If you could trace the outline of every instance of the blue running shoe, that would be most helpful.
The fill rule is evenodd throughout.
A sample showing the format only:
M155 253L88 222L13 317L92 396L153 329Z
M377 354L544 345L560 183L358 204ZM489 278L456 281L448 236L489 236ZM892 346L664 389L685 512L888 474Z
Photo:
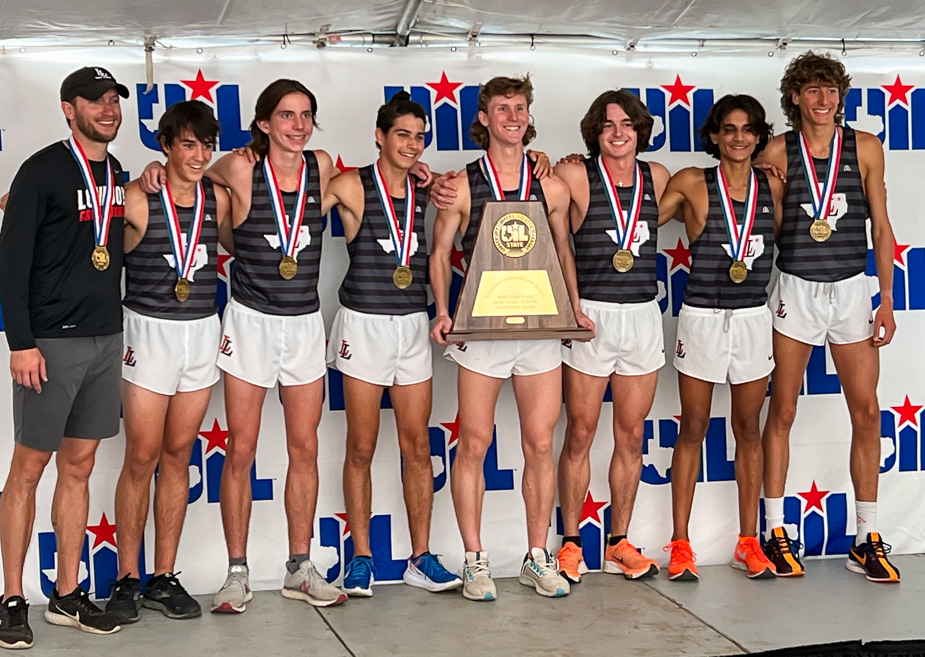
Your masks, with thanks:
M456 589L462 586L462 581L460 577L446 570L439 560L438 556L426 551L416 559L409 559L408 564L403 576L403 580L406 584L424 589L433 592L437 592Z
M348 596L365 597L372 597L373 593L371 588L376 576L376 570L372 558L368 556L357 556L346 567L342 589Z

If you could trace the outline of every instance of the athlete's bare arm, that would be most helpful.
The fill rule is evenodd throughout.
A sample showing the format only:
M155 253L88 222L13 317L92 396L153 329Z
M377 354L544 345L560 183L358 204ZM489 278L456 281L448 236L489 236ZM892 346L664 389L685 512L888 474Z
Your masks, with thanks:
M567 289L570 302L573 308L578 326L594 331L594 322L583 313L580 305L574 256L569 240L569 210L570 206L569 189L556 175L541 181L541 183L548 209L548 222Z
M705 195L706 189L702 169L695 167L688 167L677 172L668 182L659 202L659 226L663 225L672 219L676 219L686 224L689 218L694 218L694 205L697 196L694 192L701 186ZM706 217L706 209L702 215ZM678 212L683 209L684 213Z
M350 171L332 179L326 189L322 208L322 212L326 214L332 206L337 206L344 228L345 236L348 243L352 242L360 228L365 208L365 191L358 171Z
M326 151L318 149L313 151L318 163L319 170L321 194L323 199L328 184L334 177L340 174L340 170L336 168L330 155Z
M881 295L881 302L875 316L873 344L879 347L889 344L897 330L893 314L893 282L894 236L887 210L886 191L884 180L884 157L882 145L877 137L869 133L856 131L858 156L864 190L869 202L871 225L871 236Z
M769 177L776 177L785 181L787 173L787 163L786 140L785 135L781 134L771 138L767 145L755 159L754 165L765 170ZM773 170L767 168L768 164Z
M662 164L655 162L649 162L650 170L657 202L660 202L671 176L667 168Z
M569 216L572 232L576 232L581 226L586 216L590 198L590 188L585 165L580 163L571 163L561 162L554 167L554 174L563 181L568 188L570 198L569 211Z
M231 200L228 191L223 187L217 185L213 185L213 191L216 201L216 206L219 242L222 246L229 254L234 255L234 250L232 229Z
M238 227L246 218L250 211L254 163L247 158L234 153L230 153L217 160L205 173L213 182L217 186L223 187L229 190L231 194L231 206L232 228Z
M124 246L124 252L129 253L138 245L145 235L148 223L148 201L147 196L136 180L125 185Z
M783 208L783 203L785 188L783 183L777 178L769 174L767 176L774 204L774 226L775 236L779 237L782 222Z
M436 320L431 333L431 338L440 345L447 344L445 335L452 329L452 319L449 314L449 294L451 275L451 256L457 234L465 231L469 221L470 191L467 177L461 174L457 183L457 195L448 208L438 210L433 231L433 244L429 262L430 280L436 307Z

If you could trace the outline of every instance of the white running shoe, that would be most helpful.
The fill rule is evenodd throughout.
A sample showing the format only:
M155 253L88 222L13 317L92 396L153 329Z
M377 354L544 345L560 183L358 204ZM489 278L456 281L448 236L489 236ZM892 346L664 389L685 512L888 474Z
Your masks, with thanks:
M337 605L346 601L348 596L344 592L328 583L323 576L319 573L310 560L305 560L300 565L299 570L294 573L287 572L281 594L286 598L305 601L313 606L322 607Z
M243 613L246 609L246 605L253 597L249 585L249 568L245 565L235 565L229 567L227 577L221 589L214 595L211 609L212 613Z
M547 597L560 597L568 595L570 591L569 582L559 574L558 560L550 555L545 548L535 547L530 550L529 555L522 567L518 582L527 586L533 586L540 595Z
M463 570L463 596L469 600L480 601L490 601L497 599L497 590L492 578L489 556L486 551L472 552L466 551L465 556L465 562Z

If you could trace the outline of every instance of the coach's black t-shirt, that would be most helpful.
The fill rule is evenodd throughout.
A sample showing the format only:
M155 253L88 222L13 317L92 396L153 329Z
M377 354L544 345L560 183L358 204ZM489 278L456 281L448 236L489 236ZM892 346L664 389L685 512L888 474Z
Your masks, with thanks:
M121 296L121 273L123 258L124 191L122 187L123 172L120 163L110 155L116 186L107 246L111 261L106 271L98 271L90 261L94 246L94 225L88 190L74 157L64 142L56 142L33 155L22 165L13 181L0 233L0 301L8 344L11 350L23 350L35 347L35 338L88 337L116 334L122 331ZM97 187L106 186L106 163L90 162Z

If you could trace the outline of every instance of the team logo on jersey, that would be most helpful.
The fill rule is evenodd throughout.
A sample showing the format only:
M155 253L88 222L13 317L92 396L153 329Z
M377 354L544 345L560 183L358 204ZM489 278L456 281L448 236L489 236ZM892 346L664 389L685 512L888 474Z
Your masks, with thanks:
M639 251L640 247L648 241L650 237L650 231L647 223L641 220L636 226L630 246L631 251L636 258L640 257ZM605 231L612 241L619 246L618 236L615 228ZM623 213L625 223L627 220L628 211L624 210Z
M294 257L297 261L299 252L311 244L311 234L308 226L302 225L299 229ZM272 249L276 250L280 250L280 239L277 233L265 234L264 237L267 241ZM288 214L285 220L289 221Z
M76 190L77 198L78 222L93 222L92 205L90 198L89 190L82 188ZM112 213L112 217L117 218L124 217L124 188L121 186L115 186L114 191ZM99 186L98 191L100 198L104 198L106 191L105 186ZM119 172L114 172L118 179Z
M208 249L206 244L197 244L194 260L190 272L189 281L194 283L194 278L195 272L205 267L208 263ZM168 265L172 270L176 271L176 260L173 253L162 254ZM185 252L188 239L188 235L181 232L181 238Z
M644 89L644 102L655 121L647 153L657 151L668 145L670 152L699 152L704 151L699 139L699 131L705 121L713 102L713 90L683 83L679 75L676 75L674 82ZM643 99L641 90L637 88L626 89Z
M922 440L921 413L925 405L913 404L907 394L902 404L881 410L881 473L892 472L917 472L925 469L925 447Z
M314 540L311 551L313 561L329 583L340 584L346 566L354 557L354 544L346 513L337 513L332 516L318 518L317 544ZM376 581L400 581L407 566L407 558L394 559L392 552L392 516L387 514L378 514L370 519L369 538L373 562L377 572Z
M458 414L453 422L446 422L437 427L430 427L429 431L431 450L431 459L434 477L434 493L438 492L445 487L456 456L460 426ZM483 470L486 491L514 490L514 469L500 468L498 460L498 441L497 426L493 427L492 441L486 453L483 465Z
M111 586L118 578L117 537L116 525L110 522L105 512L100 515L98 524L87 526L79 563L78 584L97 600L108 598L111 591ZM40 587L44 595L50 597L55 586L57 575L58 558L56 538L53 531L38 533ZM143 586L153 573L146 570L145 542L143 536L139 556L138 571Z
M189 469L190 481L188 504L192 504L200 500L205 495L207 503L214 504L220 501L220 483L225 460L229 431L222 428L215 417L209 430L201 430L192 450ZM250 472L251 492L253 501L262 501L273 500L273 478L257 478L257 463L256 457Z
M395 252L394 245L391 238L384 238L382 239L376 239L377 242L386 254ZM413 256L417 253L419 242L417 233L412 233L411 240L411 248L410 255Z
M643 468L640 481L652 485L665 485L671 482L671 461L673 450L677 440L680 427L680 415L672 418L645 421L643 443ZM701 464L698 481L703 482L733 481L735 476L734 449L731 431L727 431L727 419L723 417L712 417L709 422L707 431L702 447Z
M892 83L883 84L877 87L849 89L845 99L845 110L846 123L852 128L877 135L888 150L918 150L925 149L925 88L920 88L913 84L904 83L900 75L896 75Z
M194 79L153 85L148 92L146 83L137 83L136 88L136 99L139 119L138 124L141 142L149 149L160 152L160 148L156 138L157 127L161 114L169 107L176 103L188 100L200 100L213 107L221 127L217 145L219 150L226 151L246 146L251 140L250 130L242 129L239 86L234 84L224 84L216 80L207 80L200 68Z
M397 91L408 90L412 100L420 104L424 109L428 118L425 136L425 148L430 146L436 136L436 146L438 151L481 150L469 137L469 129L478 114L477 101L479 84L466 85L462 82L451 82L444 70L438 82L425 82L421 85L401 86L388 85L384 87L384 98L387 103Z
M830 204L827 221L833 230L837 230L837 221L847 214L848 204L846 194L842 193L833 193ZM809 218L815 218L815 214L812 203L802 203L801 207Z
M765 251L765 246L763 236L759 234L750 236L743 259L748 270L752 271L755 260L763 255ZM730 245L727 243L723 243L722 248L731 259L733 258Z
M804 545L804 555L846 555L854 538L847 534L848 518L847 495L829 490L820 490L815 479L805 492L800 492L795 496L784 497L784 526L791 538L798 540ZM764 502L762 498L760 507L761 529L762 537L766 529Z

